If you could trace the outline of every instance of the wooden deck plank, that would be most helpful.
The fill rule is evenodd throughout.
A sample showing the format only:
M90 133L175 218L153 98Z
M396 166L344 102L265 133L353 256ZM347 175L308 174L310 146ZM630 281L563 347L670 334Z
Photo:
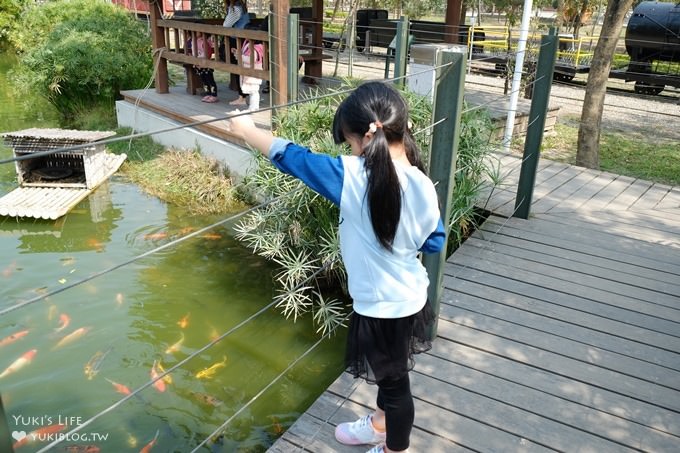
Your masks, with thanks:
M672 187L669 191L659 203L654 207L657 209L680 208L680 187Z
M601 249L612 251L619 251L626 254L633 264L638 257L656 261L661 266L668 266L673 269L679 265L677 251L669 250L662 244L655 243L645 238L639 239L626 237L625 232L619 232L615 225L611 228L616 231L607 230L607 225L601 226L596 223L582 220L577 215L567 216L552 215L537 215L529 221L518 219L507 219L501 222L494 218L498 229L513 223L519 228L549 236L561 238L577 243L587 244L593 247L592 253L597 253ZM592 216L585 219L592 220ZM671 273L677 273L672 269Z
M579 339L573 339L557 334L549 329L553 327L564 327L539 316L532 316L519 310L496 306L492 313L481 313L479 307L490 305L490 301L478 297L459 294L452 302L442 305L440 316L444 319L520 343L526 344L570 358L581 361L653 384L680 391L680 371L643 361L630 355L611 351L593 344L589 332L582 331L583 337Z
M609 210L624 211L631 208L652 185L653 183L642 180L636 179L618 196L605 208Z
M468 345L473 345L477 348L506 358L523 362L528 364L569 378L576 381L582 382L642 401L649 403L669 411L680 412L680 399L677 391L629 376L624 376L619 373L579 360L567 357L549 350L518 342L458 323L440 319L438 332L441 336L449 340Z
M569 200L577 194L582 188L587 186L598 176L593 172L578 172L569 180L564 183L559 189L559 193L554 196L541 198L532 204L531 208L532 212L547 212L559 205L564 200Z
M510 293L504 290L483 285L475 281L458 278L455 283L455 291L445 288L442 297L442 304L459 305L464 304L470 296L476 300L482 297L485 303L476 305L476 311L491 316L503 319L503 315L510 309L521 311L524 324L537 329L549 328L551 332L562 337L628 356L680 372L680 353L661 349L645 343L647 331L627 324L578 310L519 294ZM474 306L464 305L469 310L475 310Z
M520 413L512 417L518 423L529 424L537 430L536 441L563 451L583 451L589 449L597 451L620 451L626 448L639 448L645 450L671 451L678 441L677 437L637 423L546 393L531 387L529 382L521 383L509 382L502 378L431 355L427 354L419 358L419 372L438 380L429 385L430 389L450 385L450 393L457 411L466 413L470 418L484 418L483 410L495 413L493 424L511 430L513 425L504 421L510 417L498 409L506 406ZM430 393L426 387L420 390L419 385L423 380L418 376L414 379L416 391ZM469 408L464 405L464 394L470 394L473 401ZM481 407L476 401L481 398L488 400L490 408ZM527 430L522 426L522 433Z
M594 178L588 184L581 187L565 199L556 199L556 203L550 210L550 212L559 212L564 211L573 212L579 209L593 198L597 194L602 191L616 179L616 175L602 172L591 171L584 172L584 174L593 174Z
M615 179L608 184L600 191L592 197L585 203L579 207L579 210L590 211L596 211L604 209L618 196L626 190L628 186L632 184L635 180L633 178L616 175Z
M653 285L656 281L680 286L680 265L675 267L657 263L655 260L637 256L631 260L631 256L616 249L608 249L600 247L594 249L590 245L560 237L556 238L551 236L526 230L511 223L504 226L498 231L499 224L497 220L489 219L474 236L485 240L493 235L493 244L511 244L521 247L543 251L548 254L553 249L559 250L559 254L574 262L594 265L606 269L610 269L652 280L646 284Z
M444 288L455 290L458 279L474 280L486 286L513 294L520 294L545 303L551 303L562 307L593 314L602 318L624 324L629 325L631 329L629 335L634 335L633 338L646 344L672 352L679 351L677 337L664 333L678 328L677 324L648 314L596 300L592 298L577 296L550 285L541 286L541 281L537 284L514 277L511 278L501 274L495 274L484 269L477 269L459 264L447 266L447 271L444 277Z
M573 273L570 275L586 274L579 278L579 283L599 286L604 281L610 291L646 300L653 300L660 305L680 309L680 278L673 283L650 279L648 275L643 277L635 274L635 266L629 266L629 272L611 265L603 267L579 258L572 253L565 252L561 249L527 241L520 243L515 239L503 243L500 236L496 236L492 244L477 236L468 239L469 246L476 248L480 258L501 255L504 262L510 263L516 259L523 263L540 264L548 266L553 270L558 269ZM569 277L562 277L555 272L551 275L569 280Z
M606 388L594 386L582 381L574 380L567 376L544 369L538 364L533 364L524 357L517 360L469 345L458 343L440 336L433 344L433 348L428 354L503 380L509 383L522 385L543 393L554 396L566 402L571 402L579 405L586 409L591 409L620 418L623 422L628 421L676 436L680 436L680 420L676 412L663 409L646 402L613 392Z
M657 205L666 195L671 190L670 186L654 183L648 188L648 190L629 208L633 210L649 210L654 209Z
M557 289L566 293L597 301L603 302L629 310L642 311L646 314L677 323L674 329L676 334L680 336L680 310L671 307L680 307L680 298L670 295L608 280L603 280L585 273L557 267L521 258L504 256L485 249L479 251L466 248L460 252L456 263L463 265L474 265L477 269L489 271L495 268L498 275L510 275L528 282Z

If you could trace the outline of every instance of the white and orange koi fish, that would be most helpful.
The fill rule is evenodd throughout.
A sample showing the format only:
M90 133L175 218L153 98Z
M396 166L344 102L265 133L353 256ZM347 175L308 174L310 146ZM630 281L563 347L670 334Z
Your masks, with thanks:
M90 329L86 327L81 327L72 332L61 339L52 349L56 349L68 344L85 335Z
M60 316L59 321L59 327L55 328L55 332L60 332L65 329L69 325L71 320L70 316L64 313L63 312Z
M22 330L8 336L0 340L0 347L5 345L10 344L20 339L25 336L30 332L27 328L26 330Z
M2 378L17 371L22 368L26 365L30 363L37 353L37 349L32 349L24 354L16 360L0 374L0 378Z

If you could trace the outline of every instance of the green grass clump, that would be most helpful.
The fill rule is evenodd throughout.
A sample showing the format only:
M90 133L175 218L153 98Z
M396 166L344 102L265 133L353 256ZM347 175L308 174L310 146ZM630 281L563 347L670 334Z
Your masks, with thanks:
M602 137L600 149L600 168L605 171L651 181L673 185L680 185L680 142L660 143L633 141L623 136L616 134L607 134Z
M244 208L228 174L222 165L215 160L203 156L200 152L193 150L169 150L148 161L129 162L124 167L125 174L135 183L139 185L147 192L167 202L184 207L194 214L209 214L234 212Z

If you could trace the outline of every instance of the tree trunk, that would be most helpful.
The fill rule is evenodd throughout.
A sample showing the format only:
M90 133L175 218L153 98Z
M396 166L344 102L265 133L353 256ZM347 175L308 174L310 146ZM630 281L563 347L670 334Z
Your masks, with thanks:
M633 0L609 0L607 7L599 40L595 48L588 79L578 136L576 160L576 165L582 166L593 169L599 169L599 145L601 130L601 124L605 98L607 81L613 56L618 40L625 15L632 6Z

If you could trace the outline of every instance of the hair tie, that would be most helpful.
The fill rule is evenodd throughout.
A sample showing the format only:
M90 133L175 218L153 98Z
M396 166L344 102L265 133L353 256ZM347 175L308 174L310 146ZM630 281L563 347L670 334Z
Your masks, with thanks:
M375 133L376 132L378 128L382 128L383 126L381 122L379 121L374 121L376 122L371 122L369 125L369 130L371 133Z

